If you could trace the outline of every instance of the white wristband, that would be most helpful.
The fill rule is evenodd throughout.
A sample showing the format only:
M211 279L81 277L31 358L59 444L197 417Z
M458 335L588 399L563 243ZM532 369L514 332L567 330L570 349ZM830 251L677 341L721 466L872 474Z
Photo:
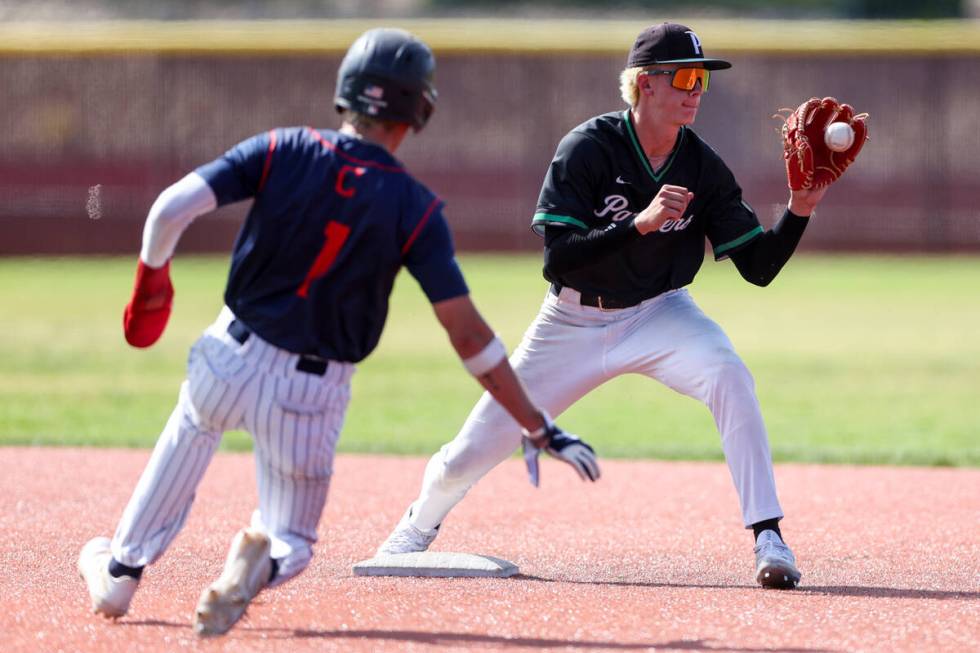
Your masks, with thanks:
M474 376L481 376L494 368L507 357L506 347L496 334L493 339L478 354L462 360L464 366Z
M545 436L554 424L553 420L548 412L540 408L539 412L544 422L542 426L532 432L522 428L522 435L527 438L535 440Z

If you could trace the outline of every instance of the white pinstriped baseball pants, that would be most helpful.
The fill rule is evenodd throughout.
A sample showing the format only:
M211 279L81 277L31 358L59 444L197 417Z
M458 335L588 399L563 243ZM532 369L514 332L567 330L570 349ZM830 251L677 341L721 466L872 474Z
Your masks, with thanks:
M535 402L556 417L590 391L612 378L629 373L643 374L708 405L721 436L722 447L739 497L745 526L783 515L777 498L767 435L752 377L721 328L698 308L686 289L674 290L627 309L607 310L580 305L578 291L564 287L558 297L549 292L540 311L509 360ZM488 393L483 394L457 436L432 457L426 468L421 492L413 507L412 523L425 531L436 527L476 481L520 447L520 427Z
M323 376L296 370L297 356L263 341L254 332L242 345L226 332L233 316L227 306L193 346L188 359L188 375L180 390L179 400L164 429L118 525L111 547L114 559L126 565L136 567L154 563L163 553L186 521L198 485L225 431L244 427L253 437L259 504L250 524L268 533L272 542L271 554L278 562L278 574L272 585L283 583L305 569L312 557L312 545L317 541L317 526L326 501L335 450L350 397L350 380L355 368L349 363L330 361ZM241 488L227 488L229 492L238 492Z

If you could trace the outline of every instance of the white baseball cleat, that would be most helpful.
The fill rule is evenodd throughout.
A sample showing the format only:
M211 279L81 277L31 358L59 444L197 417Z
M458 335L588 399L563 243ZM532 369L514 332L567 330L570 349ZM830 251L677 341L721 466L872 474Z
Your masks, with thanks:
M410 506L393 531L377 550L376 554L395 554L421 552L426 551L438 533L439 526L429 531L421 530L411 524L412 507Z
M201 636L224 634L242 617L251 601L269 582L272 569L272 561L270 555L271 543L268 535L256 529L243 528L234 536L221 576L203 591L195 612L194 631Z
M754 550L756 557L756 581L765 588L786 589L792 589L798 586L801 575L795 564L795 557L790 549L774 530L765 530L760 533Z
M108 618L117 618L126 615L138 585L138 580L129 576L113 577L107 568L112 557L109 537L95 537L85 544L79 555L77 566L81 578L85 581L91 598L93 612Z

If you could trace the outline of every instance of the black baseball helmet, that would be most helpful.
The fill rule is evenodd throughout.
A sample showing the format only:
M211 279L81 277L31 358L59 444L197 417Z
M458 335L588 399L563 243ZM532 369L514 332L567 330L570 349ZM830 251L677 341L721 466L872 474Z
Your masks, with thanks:
M382 120L409 123L417 132L424 127L432 113L437 94L432 82L435 60L428 46L404 30L388 28L380 28L367 31L355 41L346 54L339 68L334 104L338 111L349 110Z

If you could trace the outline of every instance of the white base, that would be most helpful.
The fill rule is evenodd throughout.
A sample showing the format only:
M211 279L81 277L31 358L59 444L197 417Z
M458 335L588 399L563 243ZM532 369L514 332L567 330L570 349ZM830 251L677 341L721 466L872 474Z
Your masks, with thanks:
M380 554L373 558L359 562L353 566L353 574L360 576L440 577L488 577L505 578L518 574L518 567L511 562L494 557L462 553L440 552L416 552L399 554Z

